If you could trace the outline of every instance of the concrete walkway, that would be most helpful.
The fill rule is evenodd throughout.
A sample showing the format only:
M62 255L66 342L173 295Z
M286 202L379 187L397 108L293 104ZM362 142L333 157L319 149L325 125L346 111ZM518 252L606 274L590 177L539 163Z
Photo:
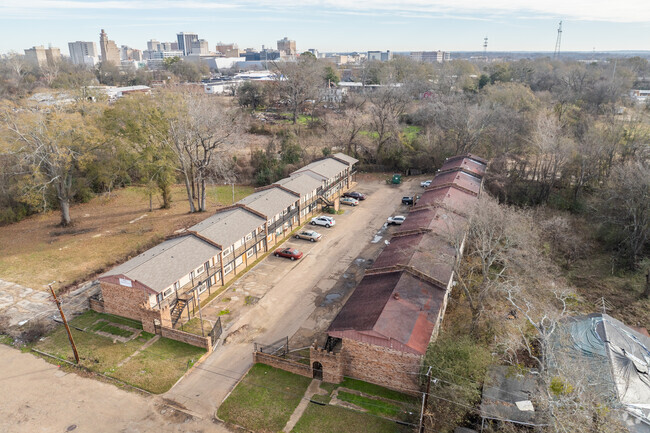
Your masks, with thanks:
M0 280L0 317L7 318L9 327L22 326L33 320L40 318L59 318L59 314L49 291L39 291L8 281ZM89 309L88 298L99 291L99 285L90 282L59 297L66 317Z
M119 363L118 363L116 368L119 368L131 359L150 346L160 339L161 337L160 335L156 335L139 348L132 354L123 360Z
M320 385L321 381L317 379L313 379L300 402L292 414L290 418L284 428L283 427L283 432L288 433L293 429L310 403L310 399L316 394L326 395L327 391L320 389Z

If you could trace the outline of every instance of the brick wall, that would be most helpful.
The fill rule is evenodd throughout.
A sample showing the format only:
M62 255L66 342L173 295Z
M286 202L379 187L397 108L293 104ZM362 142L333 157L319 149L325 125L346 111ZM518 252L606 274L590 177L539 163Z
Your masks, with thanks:
M96 299L90 298L89 299L89 303L90 309L100 313L104 313L105 311L104 305L103 301L100 301Z
M170 308L168 304L163 304L160 309L153 309L144 304L140 308L140 317L138 318L142 323L144 331L151 333L156 333L154 323L156 320L161 327L172 327Z
M323 349L318 349L316 342L310 349L310 360L312 367L315 362L320 362L323 368L323 381L331 383L342 383L344 376L344 367L341 353L328 352Z
M305 364L300 363L276 356L260 352L253 351L253 362L265 364L277 368L296 374L307 377L312 378L313 376L312 370L310 366Z
M212 351L211 337L204 337L197 335L178 330L168 327L161 327L161 337L168 338L174 340L179 341L195 346L205 348L208 352Z
M413 390L412 394L416 394L420 387L418 381L419 375L410 373L416 373L420 372L421 357L417 355L398 351L383 347L344 338L341 352L343 363L343 375L352 377L404 392L410 393L404 390Z
M140 321L141 319L141 305L148 301L148 295L141 289L134 287L126 287L101 280L100 284L104 305L104 312L115 315L129 318Z

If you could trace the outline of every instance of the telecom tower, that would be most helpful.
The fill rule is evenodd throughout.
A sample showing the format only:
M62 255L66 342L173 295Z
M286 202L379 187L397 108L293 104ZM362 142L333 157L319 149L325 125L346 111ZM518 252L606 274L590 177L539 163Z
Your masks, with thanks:
M561 39L562 33L562 21L560 21L559 24L556 43L553 58L559 58L560 54Z
M488 39L487 35L484 39L483 47L484 49L484 57L487 62L487 49L488 43Z

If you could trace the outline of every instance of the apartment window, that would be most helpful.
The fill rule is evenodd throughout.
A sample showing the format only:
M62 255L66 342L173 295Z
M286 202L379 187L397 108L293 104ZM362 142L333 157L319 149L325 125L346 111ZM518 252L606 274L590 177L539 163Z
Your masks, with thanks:
M215 283L220 280L221 274L222 273L218 272L214 274L214 279Z
M249 233L247 236L246 234L245 241L248 241L252 239L253 237L253 233Z
M230 247L224 250L223 251L223 255L224 257L230 255L232 251L232 247Z
M268 224L272 224L274 222L275 218L274 217L268 220Z
M201 265L198 269L197 267L196 273L197 275L203 273L204 271L205 266L203 265Z
M242 264L243 262L243 256L239 256L235 261L235 266L238 266Z
M173 288L168 288L163 294L163 298L165 298L172 294Z
M273 239L273 234L269 234L267 238L267 239L270 243Z
M200 294L206 291L207 288L207 284L201 284L199 287L198 291L199 293Z
M233 269L232 263L230 263L224 267L224 274L228 274L228 273L232 272L232 267Z
M250 248L246 253L247 258L249 258L254 255L255 251L255 248Z
M283 231L281 226L277 228L276 231L276 235L282 235Z

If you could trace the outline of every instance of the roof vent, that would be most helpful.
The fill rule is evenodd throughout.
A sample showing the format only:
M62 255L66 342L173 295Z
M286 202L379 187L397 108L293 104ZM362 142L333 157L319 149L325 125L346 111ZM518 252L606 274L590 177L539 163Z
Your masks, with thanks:
M400 297L399 293L396 292L393 296L395 300L399 300L400 298Z

